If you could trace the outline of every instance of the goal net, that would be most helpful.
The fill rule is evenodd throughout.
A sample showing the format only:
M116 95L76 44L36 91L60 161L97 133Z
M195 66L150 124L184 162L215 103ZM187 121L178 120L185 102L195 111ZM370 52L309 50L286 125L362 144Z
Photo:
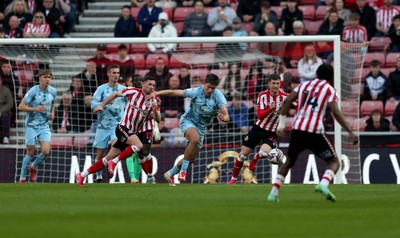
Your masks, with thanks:
M228 124L220 124L217 120L213 120L208 127L201 152L189 171L190 183L224 183L230 178L234 160L240 150L242 139L256 121L257 93L267 89L266 81L269 74L274 73L280 74L282 79L282 90L290 90L304 75L298 68L299 61L303 58L305 46L313 46L316 56L340 69L335 71L335 86L343 103L345 115L354 129L358 131L358 124L353 122L358 119L359 92L365 46L354 44L340 44L339 37L306 36L302 37L244 37L153 39L144 38L124 39L42 39L0 40L0 54L2 65L10 66L9 78L2 76L4 85L10 86L14 100L14 107L11 111L10 144L3 145L1 149L2 158L0 176L2 182L14 182L19 180L23 158L26 154L25 143L25 113L16 109L28 90L39 83L37 75L39 69L47 68L51 70L53 78L51 83L57 90L55 119L49 123L52 131L51 154L38 169L37 182L74 183L74 174L93 164L96 159L96 148L92 147L97 126L97 115L93 114L90 105L92 97L98 86L108 82L107 67L114 64L120 65L120 83L125 85L127 79L135 74L143 75L152 74L157 78L157 89L198 87L202 85L208 73L217 74L221 80L219 88L228 100L228 106L232 122ZM179 129L179 118L190 105L190 101L171 97L161 99L163 121L160 124L162 139L153 144L151 152L155 160L153 172L157 182L164 182L162 174L182 157L186 142ZM353 146L349 137L328 117L326 121L329 135L342 159L342 171L334 180L339 183L360 183L360 169L359 146ZM317 183L322 174L324 163L317 159L309 152L304 152L285 182L298 183ZM242 183L270 183L278 168L261 159L253 174L244 168L239 178ZM119 163L116 175L110 182L131 182L133 174L125 162ZM148 53L148 43L153 44L167 43L176 47L171 54L159 53ZM279 140L277 146L286 152L288 144L288 136ZM96 182L96 175L90 175L86 181L90 183ZM292 118L288 117L286 130L290 131ZM34 158L40 153L40 147L37 143ZM139 180L146 183L146 176L141 176ZM108 182L106 172L103 181Z

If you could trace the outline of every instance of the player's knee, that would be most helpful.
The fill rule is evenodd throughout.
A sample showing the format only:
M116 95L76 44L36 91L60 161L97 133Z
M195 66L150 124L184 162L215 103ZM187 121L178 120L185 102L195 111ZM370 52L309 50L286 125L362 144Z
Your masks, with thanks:
M44 148L46 149L42 149L41 152L44 156L48 156L50 153L50 148Z
M191 138L189 143L196 144L198 144L200 142L200 138L198 136L194 136L196 137Z

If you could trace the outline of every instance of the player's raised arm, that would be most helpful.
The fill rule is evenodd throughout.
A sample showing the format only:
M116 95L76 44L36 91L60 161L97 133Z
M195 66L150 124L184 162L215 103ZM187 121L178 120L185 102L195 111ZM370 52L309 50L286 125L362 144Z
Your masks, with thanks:
M162 91L155 92L156 96L175 96L184 97L184 90L160 90Z
M116 98L118 97L122 97L122 91L117 91L119 92L115 92L108 97L99 105L92 111L95 113L96 113L103 110L105 105L106 105L111 102Z

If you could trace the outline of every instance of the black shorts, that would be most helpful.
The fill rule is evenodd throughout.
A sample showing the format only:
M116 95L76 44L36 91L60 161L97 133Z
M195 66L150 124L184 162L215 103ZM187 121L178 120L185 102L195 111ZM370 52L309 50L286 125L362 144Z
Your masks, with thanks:
M146 130L148 131L141 132L137 134L137 135L142 143L143 145L148 144L152 144L153 142L153 131L151 130Z
M115 130L117 140L114 144L113 147L118 149L122 151L130 145L126 144L127 141L129 137L135 134L135 133L129 131L129 129L122 125L118 124Z
M276 147L276 139L277 137L275 132L268 131L264 129L263 129L257 125L254 125L249 132L242 141L242 145L243 145L252 149L253 149L262 142L262 144L267 144L272 148Z
M318 156L322 159L327 161L333 159L336 155L334 148L328 139L325 134L319 134L313 133L297 130L293 130L291 134L290 142L288 150L288 157L294 161L296 161L299 154L303 151L307 149L311 150L314 154Z

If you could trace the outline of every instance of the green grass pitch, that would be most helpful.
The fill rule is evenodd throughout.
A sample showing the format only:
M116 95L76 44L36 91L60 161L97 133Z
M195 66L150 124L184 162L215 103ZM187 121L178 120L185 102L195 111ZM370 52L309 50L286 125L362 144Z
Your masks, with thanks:
M0 184L0 233L3 238L22 237L28 238L37 237L117 237L172 237L241 237L245 238L264 237L289 237L296 238L325 237L340 238L346 237L379 238L400 237L400 185L330 185L331 190L339 200L335 203L328 202L321 194L313 192L314 185L285 185L280 191L280 203L270 203L265 200L272 185L237 185L233 186L221 185L182 184L172 188L166 184L147 185L143 184L92 184L81 187L71 184Z

